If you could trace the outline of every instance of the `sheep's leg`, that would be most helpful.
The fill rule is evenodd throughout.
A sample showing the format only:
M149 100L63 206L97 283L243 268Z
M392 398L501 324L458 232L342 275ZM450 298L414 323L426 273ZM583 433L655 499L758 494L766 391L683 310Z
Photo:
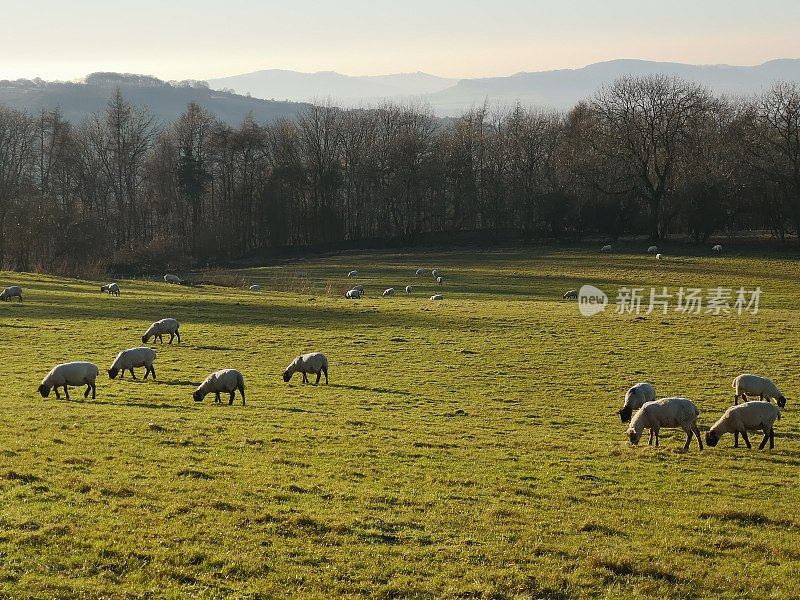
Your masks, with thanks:
M659 439L660 431L661 430L657 429L655 431L655 446L658 447L659 447Z
M55 386L54 389L57 400L61 398L60 394L58 390L58 386Z
M242 403L244 407L245 403L245 392L243 384L242 386L239 386L238 389L240 393L242 398Z
M738 448L739 446L739 433L737 430L734 435L735 445L734 443L734 448Z
M153 381L154 380L156 380L156 373L154 367L154 365L150 365L150 369Z
M687 432L687 439L684 446L684 451L688 451L689 449L691 440L693 436L693 433L691 429Z
M654 438L654 434L653 429L650 429L650 432L648 445L651 446L653 445Z
M130 368L129 370L131 374L133 380L136 380L135 372L134 372L133 368Z
M759 446L759 450L763 450L767 442L770 438L770 434L768 430L765 429L765 434L763 439Z
M748 449L751 449L752 447L750 442L746 431L742 431L741 433L742 437L744 440Z
M177 338L178 343L181 343L181 339L180 335L179 330L176 329L175 334Z
M64 387L65 396L67 400L70 400L70 395L69 397L68 389L67 385L62 386Z
M232 391L230 392L229 403L227 404L231 405L233 404L235 396L235 391Z
M309 383L308 376L307 378L307 374L304 370L302 373L302 383Z
M325 382L327 386L328 384L328 370L325 366L321 369L325 376Z
M774 429L773 427L770 431L770 449L774 449Z
M321 370L316 373L316 380L314 386L318 385L321 378L322 373Z
M87 383L87 387L84 393L84 398L87 398L92 387L90 383Z
M170 333L170 337L169 344L172 344L175 337L175 336L171 331Z
M702 451L703 450L703 446L701 437L699 429L695 423L692 427L692 431L693 431L695 435L699 445L699 449Z
M221 403L220 392L215 392L215 403L219 404Z

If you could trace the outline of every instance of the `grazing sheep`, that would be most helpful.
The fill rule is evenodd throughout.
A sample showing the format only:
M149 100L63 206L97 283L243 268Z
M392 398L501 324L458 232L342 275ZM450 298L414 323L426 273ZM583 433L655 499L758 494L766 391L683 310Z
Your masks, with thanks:
M19 286L11 286L5 288L0 294L0 300L5 301L10 301L12 298L17 297L19 302L22 302L22 288Z
M575 290L568 290L562 297L562 299L565 299L576 300L578 296L578 292Z
M255 285L251 285L249 288L250 291L259 291L261 290L261 286L257 284L253 284Z
M627 432L630 442L635 445L639 443L644 428L649 428L655 437L655 446L659 447L659 434L660 428L681 428L689 435L684 446L684 451L688 450L693 435L696 436L700 450L703 449L701 437L697 424L698 410L692 401L685 398L667 398L658 401L650 402L643 405L634 416Z
M603 252L611 252L612 250L612 246L610 245L606 245L602 247L600 251Z
M415 275L418 276L423 275L421 274L425 273L426 269L420 268L416 270Z
M435 301L440 301L444 299L442 294L435 294L430 297L430 300Z
M66 399L70 399L67 386L87 386L84 396L86 398L91 390L93 400L96 398L96 378L100 370L92 363L79 361L60 364L56 366L46 375L38 389L43 398L48 398L51 389L55 390L56 397L60 399L58 388L63 387Z
M328 384L328 360L325 355L319 352L314 352L299 356L292 361L287 367L283 374L283 379L286 383L290 381L294 373L298 372L302 373L302 383L309 383L307 373L315 373L317 376L314 386L318 384L321 378L321 374L325 374L325 383Z
M658 250L657 246L653 245L654 246L650 246L647 250L647 253L652 254L652 253L656 253Z
M165 274L164 279L165 283L172 284L181 284L184 282L179 277L173 274Z
M360 299L362 296L362 292L355 288L350 290L345 293L345 298L350 299Z
M750 402L728 408L723 415L710 429L706 435L706 441L709 446L715 447L724 433L735 433L734 447L738 447L738 434L742 435L748 449L750 449L751 445L747 435L747 431L763 430L765 436L758 449L763 449L768 439L770 443L770 449L774 449L774 431L773 426L776 420L780 419L780 409L768 402Z
M442 284L443 286L443 277L440 276L436 278L437 284L441 286Z
M721 244L720 246L719 244L712 247L712 251L717 253L721 253L723 248Z
M239 390L242 400L242 404L245 405L245 389L243 376L238 370L232 369L223 369L210 374L200 385L193 394L193 398L195 402L202 402L205 396L210 393L215 393L215 403L220 404L220 393L225 392L230 394L229 405L233 404L236 390Z
M408 285L410 286L406 286L405 289L406 294L410 294L414 291L413 290L412 286Z
M395 289L393 288L387 288L382 294L382 296L386 297L395 295Z
M163 344L163 334L169 334L170 336L169 344L171 344L176 336L179 344L181 341L179 330L180 323L175 319L171 318L167 318L153 323L142 337L142 342L146 344L151 337L156 338Z
M657 260L662 260L663 256L663 255L659 253L655 255Z
M347 276L350 277L355 277L358 275L358 271L356 270L353 270L349 271Z
M363 296L364 291L364 287L362 284L358 284L354 286L353 287L352 289L358 290Z
M758 395L761 400L771 401L771 399L775 399L779 407L784 408L786 404L786 399L773 381L767 378L750 374L741 374L734 379L732 386L735 390L734 405L738 404L740 396L745 402L749 401L747 395Z
M437 270L432 270L431 272L433 277L435 278L439 277L438 276Z
M133 368L145 367L145 372L144 379L147 379L148 374L152 374L152 379L156 380L156 375L153 363L156 358L156 351L148 347L138 347L121 351L115 359L111 367L108 371L109 378L114 379L118 375L121 380L124 376L125 369L131 372L132 379L137 380Z
M120 293L120 286L116 283L111 283L100 286L100 291L103 292L119 297Z
M625 395L624 404L622 408L618 411L622 422L630 421L633 412L639 409L645 404L656 400L656 395L654 387L651 383L642 383L638 383L628 389Z

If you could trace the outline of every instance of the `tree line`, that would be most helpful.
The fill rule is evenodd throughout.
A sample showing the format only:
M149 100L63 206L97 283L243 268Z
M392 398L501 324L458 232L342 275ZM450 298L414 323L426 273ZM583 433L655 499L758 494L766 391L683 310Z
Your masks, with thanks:
M87 265L136 270L224 261L275 248L343 244L385 238L409 244L434 237L446 244L455 234L476 234L486 241L532 243L548 240L644 235L653 240L679 236L701 241L723 232L753 230L796 243L800 229L800 86L781 82L758 97L742 99L716 97L699 84L661 76L622 78L565 113L518 107L502 110L479 106L454 119L438 119L423 107L387 104L378 108L344 110L328 105L310 106L293 119L261 124L248 117L238 128L225 125L195 103L175 122L160 125L146 109L132 106L118 89L104 110L74 127L56 109L33 115L0 106L0 266L22 270L79 271Z

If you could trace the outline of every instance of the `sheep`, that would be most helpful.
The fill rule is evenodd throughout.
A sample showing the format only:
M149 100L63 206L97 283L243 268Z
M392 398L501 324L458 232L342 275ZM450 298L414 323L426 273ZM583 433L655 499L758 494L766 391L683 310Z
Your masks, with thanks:
M360 299L362 296L362 292L361 292L355 288L350 290L345 293L345 298L350 299Z
M180 285L184 282L177 276L173 274L165 274L164 279L165 283L172 284L176 284Z
M142 342L146 344L151 337L156 338L163 344L163 334L169 334L170 336L169 344L171 344L176 336L179 344L181 341L179 330L180 323L175 319L171 318L167 318L153 323L142 337Z
M433 277L436 278L438 277L437 269L436 271L435 269L431 271Z
M431 301L440 301L444 299L442 294L434 294L436 295L432 295L430 298Z
M578 292L575 290L568 290L562 297L562 299L566 300L568 299L572 300L576 300L578 296Z
M786 399L773 381L767 378L750 374L741 374L734 379L732 385L735 391L734 401L734 405L738 404L740 396L744 402L748 401L747 395L758 395L761 400L771 401L774 398L780 408L784 408L786 404Z
M120 294L120 286L116 283L111 283L100 286L100 291L103 292L110 294L108 295L113 295L118 297Z
M421 268L420 268L416 270L415 275L418 276L422 275L426 270L427 269Z
M347 277L352 278L350 277L355 277L358 275L358 271L356 270L351 270L350 272L349 270Z
M436 278L436 280L438 285L441 286L443 285L443 277L440 276Z
M0 294L0 300L5 301L10 301L12 298L17 297L19 302L22 302L22 288L19 286L11 286L5 288Z
M622 422L626 422L630 421L633 412L639 409L645 404L649 402L655 401L656 397L654 386L649 383L642 382L636 384L628 389L625 395L623 407L618 412Z
M655 446L659 447L659 434L660 428L681 428L687 433L688 437L684 446L684 452L689 449L692 435L696 436L700 450L704 449L697 423L699 412L695 405L691 400L684 398L667 398L661 400L645 403L635 414L627 431L630 442L635 445L639 443L644 428L648 427L655 436Z
M394 296L395 294L395 289L393 288L387 288L382 294L382 296L387 297Z
M656 254L656 259L658 260L662 260L663 256L661 253L657 253L659 254Z
M302 373L302 383L309 383L307 373L315 373L317 376L314 385L318 385L322 374L325 374L325 383L328 384L328 369L329 365L328 360L325 355L319 352L314 352L298 356L288 365L283 374L283 379L286 383L290 381L294 373L298 372Z
M653 245L648 248L647 251L648 254L656 253L658 250L657 246Z
M37 390L43 398L48 398L51 389L55 390L56 399L61 399L58 388L63 387L66 399L69 400L68 386L87 386L84 396L86 398L91 390L92 399L96 399L96 378L99 372L98 367L90 362L79 361L60 364L51 369L42 381Z
M223 369L210 374L193 393L193 398L195 402L202 402L206 395L210 393L215 393L215 403L221 403L220 397L220 393L225 392L230 394L228 405L233 405L236 390L239 390L242 400L242 404L246 405L244 380L241 372L235 369Z
M612 246L610 245L606 245L602 247L600 251L603 252L608 252L612 251Z
M765 436L758 449L764 449L766 443L769 439L770 449L774 448L774 422L780 419L781 414L779 408L767 402L750 402L728 408L723 415L709 430L706 435L706 443L711 447L715 447L724 433L735 433L735 442L734 447L738 447L738 434L742 435L748 449L750 449L751 445L747 435L747 431L763 430Z
M414 291L413 290L412 286L408 285L410 286L406 286L405 289L406 294L410 294Z
M719 244L712 247L712 251L717 253L721 253L723 248L721 244L720 246Z
M353 286L352 290L353 289L359 291L363 296L364 290L364 286L360 284L356 284L358 285Z
M251 285L249 288L250 291L259 291L261 290L261 286L257 284L253 284L255 285Z
M156 375L153 363L156 358L156 351L148 347L138 347L121 351L117 356L108 372L109 378L114 379L118 375L121 380L124 376L125 369L131 372L132 379L137 380L133 368L145 366L144 379L147 379L148 374L152 374L152 379L156 380Z

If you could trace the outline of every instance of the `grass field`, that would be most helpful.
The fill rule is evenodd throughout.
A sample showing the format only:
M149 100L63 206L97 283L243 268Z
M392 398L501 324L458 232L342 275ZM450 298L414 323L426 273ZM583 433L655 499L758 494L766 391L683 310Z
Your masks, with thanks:
M242 272L248 283L262 283L262 294L220 287L187 288L146 281L121 281L122 297L103 296L94 282L1 273L0 285L22 284L25 302L0 304L0 376L6 391L0 433L0 597L614 598L800 598L800 275L796 255L671 256L665 262L640 254L600 255L593 249L542 249L519 252L379 253L304 260ZM616 413L627 386L642 380L654 382L659 396L684 395L698 403L703 431L732 403L731 379L743 371L775 378L788 399L772 451L734 449L729 435L714 449L682 451L684 433L663 430L661 448L629 446ZM761 310L757 315L617 315L612 309L588 319L560 295L586 282L615 293L617 286L762 287ZM150 322L168 316L180 319L183 344L158 346L158 382L110 381L104 373L119 350L137 345ZM81 389L71 390L72 402L40 398L35 388L54 363L86 359L101 367L97 400L84 401ZM225 367L239 368L246 377L248 405L194 404L190 392L210 371ZM331 385L284 384L280 374L295 354L320 349L331 359ZM445 302L428 301L436 287L431 277L413 277L416 267L438 268L445 276ZM358 302L343 299L349 269L358 269L368 297ZM379 298L385 287L417 285L412 297Z

